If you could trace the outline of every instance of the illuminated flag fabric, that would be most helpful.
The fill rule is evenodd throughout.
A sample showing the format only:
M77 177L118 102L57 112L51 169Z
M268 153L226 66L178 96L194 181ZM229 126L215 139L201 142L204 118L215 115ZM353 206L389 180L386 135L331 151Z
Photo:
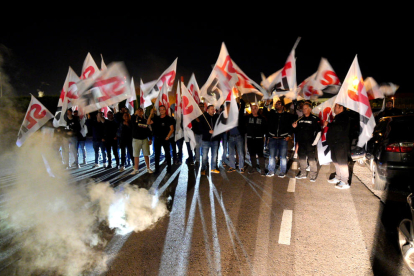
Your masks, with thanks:
M81 76L81 79L86 79L92 77L92 76L100 71L97 66L90 53L88 53L83 64Z
M279 76L283 68L266 78L264 74L262 73L261 72L261 77L262 79L261 84L268 93L269 96L272 92L272 90L271 85L274 80Z
M168 86L167 84L163 86L162 85L161 91L158 95L157 99L155 103L155 107L157 112L158 117L160 115L159 108L159 106L164 105L166 109L166 114L169 115L171 114L170 110L170 106L168 92Z
M129 114L132 115L134 114L134 102L136 99L136 94L134 82L133 78L131 78L131 92L132 96L128 99L126 100L125 107L129 110Z
M107 68L107 67L104 61L102 54L101 55L101 71L104 70L108 69Z
M336 97L336 96L315 107L312 111L312 113L318 116L321 120L321 124L323 125L325 121L331 122L333 119L333 111L335 103ZM332 163L330 149L326 142L326 134L328 130L328 127L324 127L321 133L321 137L317 144L318 154L318 158L320 165L329 164L331 161Z
M194 74L195 73L193 73L187 85L187 88L188 90L192 95L194 99L197 104L200 103L201 99L200 98L200 90Z
M194 99L185 86L186 85L181 85L182 100L181 105L183 116L183 127L191 127L191 122L195 119L203 115L203 114L197 103L196 103Z
M317 73L314 73L314 74L306 79L299 85L298 90L298 94L302 96L304 99L308 100L313 96L318 96L323 95L322 91L319 91L315 89L316 83L315 76L316 78Z
M152 81L144 84L141 78L140 85L140 107L144 109L149 106L152 105L152 101L148 99L144 96L144 91L149 88L154 86L157 82L157 80Z
M384 94L380 91L379 86L375 80L371 77L369 77L364 80L364 85L368 95L369 100L377 99L380 98L384 98Z
M284 66L280 71L280 74L277 74L273 80L270 84L269 88L272 92L274 90L279 91L291 91L293 90L296 83L296 71L295 54L295 50L293 49L290 53Z
M322 58L319 66L317 71L317 75L315 79L315 83L314 85L316 90L319 91L326 93L333 94L337 94L339 90L341 85L340 81L329 62L324 58Z
M221 70L217 70L217 73L219 81L219 85L221 90L227 94L226 99L230 99L230 106L229 110L225 109L219 116L216 122L212 136L213 137L231 129L238 126L238 118L239 112L234 93L233 93L231 84L228 80L225 75L223 75Z
M383 83L379 85L379 90L386 96L391 96L395 94L399 87L399 86L390 82L386 82L388 83Z
M144 97L148 100L153 100L151 99L157 98L160 91L164 84L166 82L167 86L169 92L171 90L174 83L176 74L177 59L174 60L174 61L161 75L153 86L143 88L144 93Z
M359 135L357 146L362 148L366 143L372 136L373 131L375 126L375 120L372 112L367 93L359 66L356 55L355 58L337 95L335 102L344 106L359 113L360 117L360 126L361 131Z
M50 111L45 107L31 94L31 100L27 111L20 129L18 134L18 138L15 144L20 148L25 141L25 140L30 136L51 119L54 117Z
M65 80L60 96L58 103L58 107L53 122L53 127L65 126L67 125L64 117L66 110L74 106L73 102L78 99L78 93L77 84L80 79L76 74L70 66Z
M176 122L175 129L175 141L176 141L184 137L183 130L181 127L182 113L181 95L180 90L180 82L178 82L177 85L176 95L175 112L175 118ZM184 85L182 82L181 85Z
M79 97L75 102L79 109L79 114L86 114L118 103L131 97L131 90L129 76L124 64L121 62L116 62L110 64L107 68L107 70L101 71L92 77L87 79L82 80L77 84Z

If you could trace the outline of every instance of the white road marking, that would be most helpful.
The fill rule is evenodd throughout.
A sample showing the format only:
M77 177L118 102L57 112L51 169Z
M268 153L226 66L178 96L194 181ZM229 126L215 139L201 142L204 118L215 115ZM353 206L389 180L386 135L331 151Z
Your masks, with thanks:
M297 162L296 161L292 163L291 169L296 170L297 170Z
M279 239L278 243L281 244L290 245L291 235L292 225L293 211L291 210L284 210L283 213L281 226L279 235Z
M290 178L289 181L287 192L293 192L294 194L295 190L296 178Z

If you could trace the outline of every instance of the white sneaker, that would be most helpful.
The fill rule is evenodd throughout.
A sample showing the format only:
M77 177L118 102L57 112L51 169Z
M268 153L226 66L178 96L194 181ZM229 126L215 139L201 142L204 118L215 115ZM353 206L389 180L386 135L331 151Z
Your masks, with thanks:
M298 154L296 153L295 153L293 158L296 159L298 158Z
M338 184L337 183L341 181L335 178L333 178L331 179L326 180L330 183Z
M100 165L95 163L93 167L96 168L100 167Z
M306 169L306 171L308 171L309 173L310 169L310 167L309 165Z
M121 172L125 171L125 170L124 166L121 166L119 170L119 172Z
M131 171L130 175L134 175L139 173L139 170L138 170L134 168L132 172Z
M149 168L148 167L146 171L148 172L146 173L152 174L154 172Z
M342 182L340 182L334 186L336 187L334 188L341 189L349 189L350 187L350 185L341 181Z

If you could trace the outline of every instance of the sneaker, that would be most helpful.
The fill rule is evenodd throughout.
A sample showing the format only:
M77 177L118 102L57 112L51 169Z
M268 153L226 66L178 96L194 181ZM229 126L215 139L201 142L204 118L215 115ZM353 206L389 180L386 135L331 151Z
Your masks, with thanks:
M121 172L125 171L125 170L124 166L121 166L119 170L119 172Z
M253 174L257 172L257 169L252 167L251 167L248 172L248 174Z
M147 168L146 172L147 170L147 173L151 174L154 173L151 169L152 168Z
M286 175L284 173L280 172L278 175L279 178L284 178Z
M206 175L205 170L202 170L201 173L201 175Z
M211 169L211 173L216 173L216 174L220 173L220 171L216 169L212 170Z
M349 189L350 187L350 185L341 181L335 185L335 188L340 189Z
M230 167L227 171L229 173L236 171L235 169Z
M131 171L130 175L135 175L139 173L139 170L138 170L134 168L132 172Z
M312 177L310 177L310 182L316 182L316 176Z
M242 169L239 169L239 173L244 173L245 172L244 168L240 168Z
M306 179L307 178L306 175L301 174L301 172L299 172L296 177L296 179Z
M326 180L330 183L338 184L337 183L341 181L335 178L333 178L331 179Z
M93 167L94 168L99 168L100 166L100 165L95 163Z
M270 172L270 171L265 175L268 177L273 177L274 176L274 172Z
M309 173L310 169L310 167L309 165L306 169L306 171L308 171Z
M296 153L295 153L293 158L296 159L298 158L298 154Z

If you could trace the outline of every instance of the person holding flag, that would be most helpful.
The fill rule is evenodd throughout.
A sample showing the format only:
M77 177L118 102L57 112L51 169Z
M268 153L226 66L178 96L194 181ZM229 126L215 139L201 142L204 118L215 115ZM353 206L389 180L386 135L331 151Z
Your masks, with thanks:
M144 111L140 106L135 112L135 114L131 117L132 127L132 143L134 163L134 168L131 174L134 175L139 172L139 157L142 150L147 169L147 173L153 173L150 167L150 159L149 161L150 150L149 146L152 144L151 131L147 123L147 119L144 118Z
M326 141L329 147L331 154L331 158L336 170L336 176L332 179L328 180L329 183L336 183L335 187L339 189L347 189L351 187L348 182L349 176L348 157L350 154L350 141L349 137L350 125L350 121L348 113L343 106L339 104L335 104L334 109L335 116L332 122L325 121L324 126L329 128L326 134Z
M199 117L200 121L200 129L202 133L202 148L203 152L202 161L201 175L205 175L206 173L208 161L208 153L211 148L211 165L210 169L211 173L219 173L219 170L217 168L216 159L220 137L220 135L213 137L212 136L216 122L219 116L218 114L215 114L215 109L214 105L210 104L207 108L207 112L204 112L202 117Z
M64 162L67 166L67 169L71 167L69 160L69 152L71 152L75 159L73 164L76 168L80 168L78 161L78 149L77 151L78 136L81 129L80 123L78 117L73 116L73 112L70 108L66 111L67 117L64 117L67 124L63 141L63 147L62 147L64 155Z
M243 99L240 99L240 107L238 112L239 116L239 124L223 134L223 135L227 135L227 140L229 155L229 165L230 167L227 172L233 172L236 170L235 161L235 157L236 149L237 147L237 152L239 164L239 172L244 174L244 136L245 132L244 128L243 119L245 107L245 103ZM230 100L226 104L226 108L223 112L229 111L231 107ZM219 117L225 125L228 118L224 116ZM225 150L224 147L223 145L223 150Z
M170 143L170 139L173 134L174 130L174 122L171 117L167 115L166 107L164 105L160 105L159 108L160 116L154 115L155 109L152 109L149 117L147 121L147 125L152 125L152 127L154 138L155 163L155 173L159 173L159 164L161 152L161 146L164 150L165 156L165 160L167 164L167 174L172 172L171 164Z
M305 102L303 106L303 112L304 116L300 118L292 124L294 131L295 135L295 139L299 146L298 151L300 167L300 170L296 177L298 179L303 179L307 178L306 173L307 163L307 159L310 166L310 170L309 177L311 182L315 182L317 175L316 152L316 146L318 142L321 135L321 130L320 119L316 116L311 113L312 109L310 102Z

